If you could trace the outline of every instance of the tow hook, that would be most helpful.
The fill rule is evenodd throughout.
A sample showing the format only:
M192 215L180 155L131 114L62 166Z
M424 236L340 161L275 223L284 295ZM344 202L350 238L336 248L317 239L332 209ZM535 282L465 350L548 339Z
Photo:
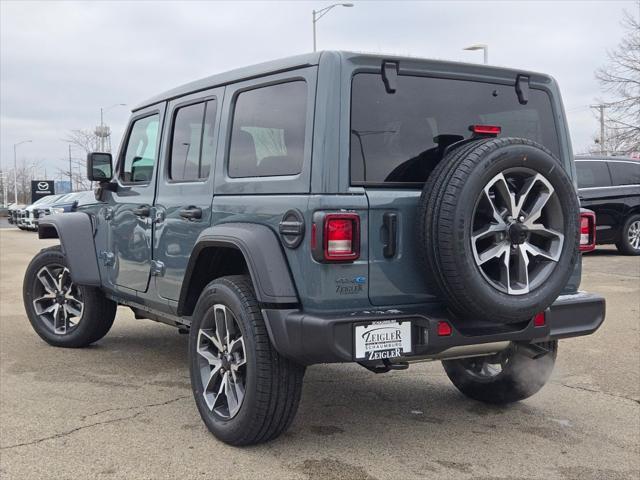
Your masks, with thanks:
M389 359L384 359L379 363L374 364L367 362L357 362L362 366L368 370L372 372L377 374L382 373L386 373L392 370L403 370L408 369L409 365L408 362L402 362L392 363Z

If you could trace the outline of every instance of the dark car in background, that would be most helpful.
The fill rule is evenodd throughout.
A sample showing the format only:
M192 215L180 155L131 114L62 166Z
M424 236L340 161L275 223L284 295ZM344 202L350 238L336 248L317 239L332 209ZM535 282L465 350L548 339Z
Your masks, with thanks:
M91 190L89 191L74 192L63 195L51 202L44 208L38 210L34 220L35 229L37 229L39 223L39 219L52 214L66 213L75 211L78 206L90 204L96 202L95 193Z
M597 227L596 244L615 244L620 252L629 255L640 255L640 161L623 157L609 157L581 156L576 158L577 177L581 206L595 211Z

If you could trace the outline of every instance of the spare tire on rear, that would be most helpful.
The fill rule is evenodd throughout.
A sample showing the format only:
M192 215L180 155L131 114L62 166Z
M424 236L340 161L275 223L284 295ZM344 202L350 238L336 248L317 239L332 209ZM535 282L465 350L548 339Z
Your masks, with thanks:
M553 303L568 282L578 258L579 230L579 204L574 186L558 160L544 147L530 140L518 138L494 138L469 141L448 152L431 174L424 187L419 206L419 238L423 265L430 280L440 291L450 309L459 317L503 323L514 323L530 319Z

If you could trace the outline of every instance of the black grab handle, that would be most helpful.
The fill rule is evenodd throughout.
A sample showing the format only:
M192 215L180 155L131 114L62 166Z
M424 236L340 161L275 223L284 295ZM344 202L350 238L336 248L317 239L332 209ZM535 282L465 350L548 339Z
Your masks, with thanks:
M389 212L383 213L383 226L387 233L387 240L383 248L383 254L385 258L391 258L395 256L397 248L397 227L398 217L397 213Z

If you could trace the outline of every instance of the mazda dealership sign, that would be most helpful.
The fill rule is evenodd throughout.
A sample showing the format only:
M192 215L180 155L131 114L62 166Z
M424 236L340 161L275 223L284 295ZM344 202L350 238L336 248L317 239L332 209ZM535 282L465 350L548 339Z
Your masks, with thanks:
M52 195L55 193L54 186L54 181L50 180L31 180L31 199L32 203L36 201L45 196Z

